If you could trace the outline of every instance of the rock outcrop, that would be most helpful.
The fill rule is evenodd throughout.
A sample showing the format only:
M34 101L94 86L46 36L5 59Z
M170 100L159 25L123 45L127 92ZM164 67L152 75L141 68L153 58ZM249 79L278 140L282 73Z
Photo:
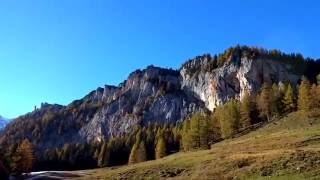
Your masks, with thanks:
M139 124L143 126L149 123L167 124L177 124L192 114L199 111L210 111L232 98L241 99L245 92L256 93L264 82L273 83L280 83L289 82L293 84L297 83L302 73L296 70L292 64L267 55L262 51L248 48L242 49L233 48L226 53L212 57L208 55L200 56L187 62L178 70L166 69L150 66L143 70L138 70L130 74L127 80L117 86L106 86L93 91L83 98L75 101L66 106L43 104L41 108L18 118L8 125L0 135L0 145L20 142L23 138L27 138L37 145L38 150L44 150L48 148L61 147L66 143L76 143L98 141L126 133L134 126Z
M191 95L187 95L184 91L181 90L181 80L180 73L174 70L170 70L149 66L148 68L142 71L139 70L132 73L124 83L120 87L110 89L110 87L106 87L103 91L103 104L95 114L88 124L82 127L80 131L80 135L88 140L95 140L99 141L103 138L116 136L127 131L131 127L137 124L148 124L149 122L161 124L174 124L181 121L191 114L205 109L204 104L196 98Z
M289 82L296 85L301 76L301 74L294 72L290 64L284 64L283 62L267 58L257 58L255 59L244 56L239 56L231 55L226 61L222 67L219 67L209 71L204 70L196 67L204 67L211 62L215 60L207 56L200 57L197 59L189 62L181 68L182 84L182 89L196 94L198 98L202 100L210 111L212 111L218 106L230 99L241 99L246 92L251 93L256 93L261 87L263 83L275 84ZM192 68L198 69L198 73L189 73Z

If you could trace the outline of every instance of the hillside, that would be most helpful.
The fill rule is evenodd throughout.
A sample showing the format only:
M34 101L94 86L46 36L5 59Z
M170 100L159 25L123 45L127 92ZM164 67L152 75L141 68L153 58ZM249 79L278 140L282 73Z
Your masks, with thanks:
M106 85L98 88L82 98L65 105L42 103L40 108L12 120L0 134L0 159L10 171L19 173L31 171L52 170L72 170L116 166L158 159L183 150L206 149L212 144L228 138L252 125L256 125L299 109L307 111L320 108L320 98L310 98L314 94L320 94L320 85L315 85L316 77L320 72L320 60L314 60L306 58L299 54L286 54L276 50L268 50L260 48L243 46L234 46L220 54L212 55L207 54L193 58L184 63L179 70L168 69L152 66L132 72L127 79L117 86ZM31 162L28 166L23 166L24 158Z
M210 150L183 153L183 152L166 157L160 160L151 161L129 166L81 171L71 172L82 175L79 179L132 179L136 178L141 179L157 179L162 178L185 179L232 179L234 176L237 179L271 179L301 179L320 179L320 117L314 118L307 118L298 113L293 113L280 120L270 123L259 129L241 137L223 141L213 145Z

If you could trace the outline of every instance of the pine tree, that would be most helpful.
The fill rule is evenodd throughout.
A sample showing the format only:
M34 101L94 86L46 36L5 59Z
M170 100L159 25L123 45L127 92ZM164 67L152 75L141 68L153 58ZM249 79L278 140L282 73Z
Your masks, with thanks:
M180 125L177 126L173 128L174 145L174 149L175 151L179 151L180 150L180 146L182 139L181 141L182 137L181 134L182 132L180 128Z
M245 128L251 125L252 119L253 106L253 102L251 101L250 96L248 92L247 91L244 95L240 104L240 118L239 127L241 128Z
M129 165L132 164L138 163L137 157L138 145L139 144L135 143L132 148L130 154L128 162Z
M188 119L186 119L183 124L182 137L182 146L184 151L189 151L191 148L191 143L190 132L189 134L190 130L190 120Z
M221 129L221 134L223 138L229 138L233 136L233 135L237 133L239 125L240 114L239 109L239 105L237 101L233 100L230 101L226 103L222 106L218 108L217 109L215 114L219 120Z
M137 154L137 162L143 162L147 160L146 151L146 149L145 144L143 140L141 140L141 142L139 144Z
M156 151L155 155L155 158L158 159L160 159L166 156L166 144L163 134L163 132L159 131L158 130L159 134L157 134L158 139L157 140L156 148L155 153Z
M155 143L155 135L156 137L155 133L154 128L155 130L154 126L149 123L148 126L146 133L146 145L147 155L147 159L150 160L154 159L155 155L154 145Z
M208 134L212 131L210 131L211 125L209 121L210 120L207 116L203 115L200 113L196 113L189 119L184 121L183 125L182 134L182 146L185 151L188 151L194 149L208 149L209 147L210 135L212 134Z
M112 148L112 140L107 141L109 142L104 142L102 146L101 145L101 149L98 157L98 166L101 167L105 167L110 165L110 152Z
M294 94L293 91L291 84L289 83L286 89L286 91L283 99L282 102L284 105L284 112L289 113L295 110L296 107Z
M299 87L298 105L298 110L303 111L305 112L310 110L311 108L311 101L310 86L310 82L305 78L303 78L301 83Z
M310 92L310 96L313 95L314 97L312 98L310 97L310 102L311 100L310 104L310 108L313 109L317 108L318 106L318 101L319 97L317 97L317 90L318 90L316 85L314 83L311 87Z
M283 95L281 91L279 86L277 84L273 84L271 90L271 103L270 101L271 105L270 106L271 110L271 114L272 116L276 116L277 117L281 115L283 110L283 106L282 101Z
M208 117L201 114L199 114L199 130L200 144L199 148L202 149L209 149L209 129L211 125L209 123L209 119Z
M191 128L189 133L190 133L191 147L193 149L198 149L200 146L200 114L198 113L194 115L193 115L190 121L190 126Z
M98 166L100 167L104 167L104 163L105 165L104 160L104 156L107 149L107 142L104 142L102 146L101 147L100 152L98 156Z
M29 140L27 139L26 139L22 141L22 142L18 147L12 159L13 159L12 168L13 172L15 172L19 174L25 172L29 172L32 170L35 160L33 152L33 147Z
M136 141L131 150L131 151L128 162L129 164L133 164L143 162L147 160L146 151L146 149L144 141L142 139L141 131L139 130L136 136Z
M61 151L61 158L60 156L61 161L65 162L65 163L69 161L69 158L71 154L71 145L69 143L65 143Z
M265 117L268 121L271 119L271 114L272 96L271 89L269 85L265 83L266 84L263 84L261 92L257 98L257 102L258 108L260 112L261 117Z

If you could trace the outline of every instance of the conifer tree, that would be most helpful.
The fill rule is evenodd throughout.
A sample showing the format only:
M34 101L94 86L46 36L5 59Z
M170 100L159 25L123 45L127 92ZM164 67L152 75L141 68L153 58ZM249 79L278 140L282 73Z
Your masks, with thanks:
M286 89L286 91L284 97L282 101L284 105L284 112L289 113L295 110L296 107L294 94L293 91L291 84L289 83Z
M139 130L136 136L136 141L131 150L131 151L128 162L129 164L133 164L143 162L147 160L146 151L145 143L144 142L141 136L141 131Z
M179 126L181 125L174 127L173 129L174 145L174 149L175 151L179 151L180 150L180 146L182 137L181 134L182 132Z
M158 131L159 134L157 134L157 139L158 137L157 141L155 153L155 157L156 159L160 159L166 156L166 144L163 133L164 132Z
M136 143L135 143L132 148L130 154L128 162L129 165L132 164L138 163L137 156L138 150L138 146L140 146Z
M113 147L112 146L112 141L114 140L109 140L108 142L104 142L101 148L101 149L98 159L98 166L101 167L105 167L110 165L110 154Z
M311 96L312 95L313 97L312 98L310 97L310 108L313 109L314 109L320 106L317 105L319 105L318 102L319 97L317 97L317 87L314 83L311 87L310 91L310 96Z
M199 148L202 149L209 149L209 128L212 126L209 123L209 119L208 117L201 114L199 114L199 130L200 144Z
M263 84L261 91L257 98L257 102L258 108L260 112L261 117L265 117L268 121L271 119L271 114L272 96L271 89L269 85L265 83L266 84Z
M198 112L197 114L193 115L190 121L190 126L191 128L189 133L190 133L191 147L192 149L196 149L200 147L200 116Z
M247 91L244 95L240 104L240 117L239 128L245 128L251 125L252 119L253 106L253 102L251 100L250 96L248 92Z
M273 116L280 116L283 110L283 106L282 101L283 95L281 91L279 86L277 84L273 84L271 90L271 100L270 104L271 102L270 108L272 117Z
M196 113L189 119L184 121L182 133L182 145L185 151L191 150L194 149L207 149L209 148L210 134L208 134L212 131L210 131L211 125L207 116L203 115L200 113Z
M239 106L238 102L236 100L232 100L226 103L222 106L218 108L217 109L215 114L219 120L221 129L221 134L223 138L229 138L236 134L239 126L239 121L240 117Z
M303 111L305 112L310 110L311 108L311 103L310 86L310 82L305 78L303 78L299 87L298 105L298 110Z
M183 124L182 137L182 146L184 151L189 151L191 148L191 140L189 130L190 132L190 120L188 119L186 120L185 120Z
M22 173L26 173L31 171L33 167L35 160L35 158L33 152L33 147L29 140L27 139L26 139L22 141L22 142L18 147L12 159L13 159L12 168L13 172L15 172L19 174Z
M107 150L107 142L104 142L102 146L101 147L100 152L98 156L98 166L101 167L105 167L105 164L104 159L105 159L104 157Z
M154 126L149 123L146 133L146 143L147 159L149 160L154 159L155 155L154 145L155 143L155 138L156 134L155 136Z
M140 140L142 141L139 143L137 154L137 162L143 162L147 160L146 151L145 144L144 140Z

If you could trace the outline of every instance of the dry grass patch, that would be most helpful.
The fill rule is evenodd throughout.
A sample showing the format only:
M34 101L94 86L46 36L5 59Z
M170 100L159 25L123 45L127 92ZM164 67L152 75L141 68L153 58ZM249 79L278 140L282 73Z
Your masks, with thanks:
M130 166L125 166L113 169L110 168L86 171L91 174L83 179L167 179L239 179L316 179L320 179L320 118L310 118L301 116L299 113L293 113L279 121L267 125L262 128L238 138L226 140L213 145L211 150L192 152L181 152L159 160L146 162Z

